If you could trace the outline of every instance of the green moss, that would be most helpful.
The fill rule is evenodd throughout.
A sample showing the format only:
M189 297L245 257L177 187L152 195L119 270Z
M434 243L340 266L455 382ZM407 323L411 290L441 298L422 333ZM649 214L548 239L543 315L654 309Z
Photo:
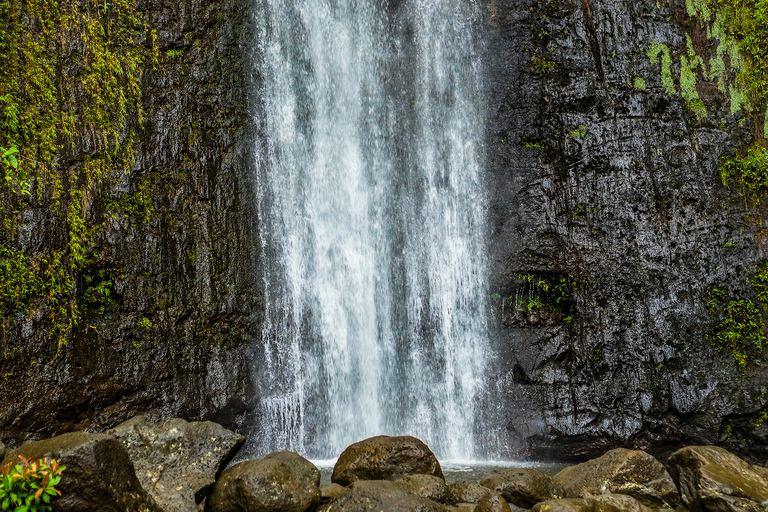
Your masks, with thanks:
M0 73L0 147L19 148L19 164L16 169L4 164L5 185L0 186L3 226L16 225L15 217L33 202L59 217L51 219L67 232L65 243L27 260L23 276L33 293L26 295L25 301L37 300L49 314L51 333L61 347L81 316L77 286L83 270L93 258L93 238L104 224L93 204L111 189L120 173L130 171L137 130L144 117L140 99L142 62L157 60L154 33L149 31L133 0L112 0L108 3L91 0L7 0L0 3L0 53L4 58ZM5 230L0 241L4 246L14 246L14 230ZM63 169L59 163L72 160L76 163ZM3 298L2 307L7 310L9 298Z
M642 77L636 76L635 76L632 82L632 85L635 89L640 90L646 90L646 82Z
M649 57L651 64L656 64L660 57L662 86L668 95L675 95L677 91L672 77L671 68L672 62L669 47L665 44L653 42L650 46L646 54Z
M549 60L544 57L537 55L532 57L530 65L530 69L534 72L540 76L544 76L552 72L556 69L556 62Z
M711 341L716 350L730 349L736 362L740 367L745 368L748 362L748 356L750 352L759 354L762 350L762 345L766 341L765 332L765 327L761 313L753 302L749 300L735 300L727 303L724 308L725 319L714 328L708 332L707 336Z
M740 190L744 193L750 195L755 206L760 205L764 196L768 190L768 151L760 146L754 145L744 150L747 152L742 156L726 156L720 158L720 175L723 186L729 187L733 179L737 182Z
M569 133L572 138L579 139L583 139L589 131L589 127L585 125L581 124Z
M696 70L701 64L701 58L696 56L689 59L685 56L681 56L681 71L680 82L681 92L687 106L696 116L700 123L708 116L707 110L698 93L696 87Z

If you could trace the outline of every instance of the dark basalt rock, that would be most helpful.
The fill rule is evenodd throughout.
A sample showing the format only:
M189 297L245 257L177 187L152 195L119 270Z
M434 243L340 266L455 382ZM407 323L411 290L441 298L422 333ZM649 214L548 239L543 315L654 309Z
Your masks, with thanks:
M532 512L621 512L620 509L610 504L601 502L594 499L584 498L567 498L563 499L552 500L540 503L533 507Z
M611 451L600 457L578 465L566 468L553 477L553 482L562 488L564 495L569 498L577 498L606 493L627 494L644 504L658 508L679 504L679 497L674 483L664 466L653 457L645 452L620 448Z
M376 436L351 445L343 451L334 467L331 481L344 485L360 480L395 480L411 474L422 474L431 475L443 478L442 470L437 459L428 446L418 439L410 436L391 437L387 436Z
M144 416L138 416L107 432L123 443L134 465L138 479L159 506L166 512L197 512L198 506L205 498L219 473L235 455L245 441L243 437L211 422L196 422L190 423L180 419L169 419L150 424Z
M763 512L768 509L768 469L751 465L722 448L710 446L685 447L670 457L667 463L669 470L679 489L684 504L693 512Z
M162 512L142 486L136 476L133 465L123 445L111 435L76 432L40 441L29 442L17 449L10 451L0 465L4 466L11 462L17 462L19 454L27 459L50 458L60 461L66 468L62 474L61 482L57 488L63 495L55 501L55 510L63 512Z
M445 481L441 478L433 475L416 474L407 476L395 482L400 484L407 490L422 497L441 503L448 503L450 495L448 487Z
M377 512L381 511L394 512L448 512L451 508L410 492L397 482L368 480L366 481L356 481L327 504L321 506L317 512Z
M550 477L538 471L530 469L505 469L493 471L490 476L482 481L481 485L490 489L504 497L506 501L520 507L531 508L537 503L563 497L563 491Z
M473 512L509 512L511 509L503 497L497 494L489 494L482 498L478 503Z
M272 452L262 458L265 460L276 460L287 466L291 472L305 487L310 488L319 487L321 479L321 471L309 461L297 453L289 451Z
M454 482L448 486L450 498L450 503L454 504L465 503L477 504L483 497L493 493L493 491L477 483L460 481L461 482Z
M274 457L242 462L224 471L216 483L206 503L206 510L213 512L238 512L258 510L264 512L304 512L315 509L320 502L320 491L313 477L308 478L309 473L307 466L283 454ZM280 460L289 458L288 464Z

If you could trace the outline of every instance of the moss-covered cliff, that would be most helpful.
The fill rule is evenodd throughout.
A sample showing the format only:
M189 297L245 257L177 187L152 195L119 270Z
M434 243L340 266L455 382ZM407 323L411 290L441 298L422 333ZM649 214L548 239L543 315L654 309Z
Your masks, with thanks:
M491 284L498 361L490 371L494 386L487 421L501 425L510 452L539 456L577 457L596 455L613 446L638 446L662 453L683 444L722 444L750 456L764 456L768 432L768 363L765 349L767 252L762 232L768 181L765 154L765 2L574 0L482 0L485 8ZM258 337L262 295L258 278L259 245L251 183L250 147L258 141L258 126L251 126L247 92L259 78L249 64L251 6L235 2L65 2L66 10L44 2L13 0L1 5L0 146L7 151L0 199L4 224L0 239L0 294L4 345L0 376L0 439L14 444L25 438L83 428L101 431L141 411L219 421L230 427L247 424L256 398L251 366L260 362ZM391 10L410 8L408 2L391 2Z

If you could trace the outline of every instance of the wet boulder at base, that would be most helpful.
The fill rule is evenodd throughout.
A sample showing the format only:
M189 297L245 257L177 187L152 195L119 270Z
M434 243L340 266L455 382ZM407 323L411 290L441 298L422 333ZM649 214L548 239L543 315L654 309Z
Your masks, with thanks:
M398 482L383 480L362 480L353 483L328 503L321 506L317 512L377 512L381 511L392 512L449 512L451 508L413 493L408 490Z
M649 508L639 502L631 496L623 494L601 494L591 496L591 498L602 503L605 503L614 506L622 512L652 512ZM657 512L658 512L658 509L653 509Z
M428 499L442 503L447 503L449 499L449 492L447 484L442 478L431 475L416 474L414 475L408 475L401 479L396 481L408 491Z
M616 506L589 498L568 498L562 499L551 500L539 503L533 507L532 512L622 512Z
M509 512L510 508L504 498L500 494L491 493L482 498L478 503L473 512Z
M60 512L163 512L143 487L136 476L133 464L123 445L111 435L74 432L44 440L27 442L19 448L7 453L2 465L19 460L19 454L27 459L50 458L60 461L66 468L62 474L61 483L56 487L63 495L55 501L55 509Z
M678 486L683 503L693 512L765 512L768 508L768 469L751 465L724 449L713 446L690 446L675 452L668 460L667 464L670 473Z
M538 471L531 469L503 469L493 471L488 478L481 481L481 485L503 496L506 501L520 507L531 508L537 503L563 497L563 490L550 477Z
M321 500L324 502L328 502L336 496L346 488L338 484L331 483L320 487Z
M219 473L234 456L245 441L244 437L234 433L213 422L190 422L175 418L162 420L156 423L148 422L145 416L138 416L107 431L124 445L135 467L137 477L143 486L165 512L196 512L200 503L204 500Z
M410 474L422 474L431 475L443 478L442 469L436 457L426 444L414 437L408 436L377 436L352 444L343 451L334 467L331 481L345 486L360 480L395 480Z
M262 458L265 460L276 460L282 463L288 467L293 475L306 487L312 489L320 486L321 476L320 470L308 460L295 452L288 451L272 452Z
M664 466L652 456L642 451L619 448L610 451L598 458L564 469L552 478L553 482L562 487L565 498L579 498L593 495L611 493L630 495L643 504L652 507L675 507L680 501L674 482Z
M490 489L474 482L459 481L453 483L448 486L449 498L449 503L453 504L466 503L477 504L485 496L494 493Z
M313 477L308 479L309 472L307 466L282 453L277 456L242 462L224 471L221 475L208 498L206 509L212 512L246 512L250 511L271 512L304 512L315 509L320 504L320 490Z

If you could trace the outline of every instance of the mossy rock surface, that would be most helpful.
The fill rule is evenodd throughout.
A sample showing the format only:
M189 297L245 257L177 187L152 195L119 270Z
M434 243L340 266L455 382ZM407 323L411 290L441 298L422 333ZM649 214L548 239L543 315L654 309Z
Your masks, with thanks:
M476 504L485 496L492 493L492 490L478 483L461 481L459 482L454 482L448 486L450 495L451 504L467 503Z
M713 446L694 446L684 448L674 453L668 460L669 471L677 484L684 504L693 511L713 511L764 512L768 507L768 469L757 466L753 466L724 449Z
M551 500L537 504L533 507L532 512L621 512L618 508L613 505L601 502L594 499L586 498L567 498L563 499Z
M674 483L664 466L652 456L642 451L619 448L610 451L601 457L565 469L553 477L553 482L562 487L565 497L577 498L600 494L613 493L630 495L643 504L658 508L678 504L679 498Z
M388 436L377 436L352 444L343 451L334 467L331 481L344 485L361 480L395 480L411 474L422 474L431 475L443 478L443 473L440 465L434 454L427 445L415 437L407 436L392 437Z
M562 487L554 482L550 477L538 471L530 469L505 469L492 472L490 476L481 482L482 485L503 496L506 501L520 507L529 508L540 502L563 497Z
M369 480L353 482L349 487L339 494L329 503L320 507L319 512L372 512L376 511L401 512L449 512L451 508L413 493L404 488L399 482Z

